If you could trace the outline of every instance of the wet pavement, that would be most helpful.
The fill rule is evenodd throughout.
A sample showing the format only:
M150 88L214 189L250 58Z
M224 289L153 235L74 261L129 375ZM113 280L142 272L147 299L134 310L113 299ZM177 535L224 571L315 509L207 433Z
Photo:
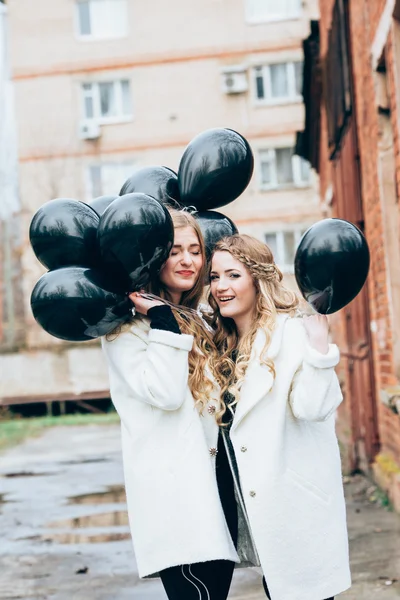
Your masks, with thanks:
M57 427L46 431L42 437L30 440L0 456L0 599L5 600L27 599L41 600L166 600L159 580L139 580L129 535L124 492L118 426L85 426L81 427ZM346 481L353 579L353 588L339 597L344 600L400 600L400 517L381 506L382 497L370 482L358 476ZM247 569L236 571L229 598L233 600L262 600L261 574L256 570Z

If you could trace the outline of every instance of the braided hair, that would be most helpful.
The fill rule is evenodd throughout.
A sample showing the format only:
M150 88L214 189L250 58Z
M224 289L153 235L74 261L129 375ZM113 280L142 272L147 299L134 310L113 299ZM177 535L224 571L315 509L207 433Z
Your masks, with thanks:
M250 238L250 236L241 236L237 235L226 238L217 243L213 252L220 251L227 251L235 258L245 265L252 276L255 280L263 280L270 281L275 280L282 281L283 275L277 266L273 261L273 257L271 253L271 262L258 262L245 253L237 244L237 246L233 245L232 240L236 241L240 238ZM271 252L267 246L263 244L262 245ZM259 241L252 238L257 242Z
M266 353L270 344L278 313L287 313L292 315L296 312L299 302L297 295L282 284L283 274L275 263L271 249L265 244L250 236L237 234L223 239L216 244L213 253L220 252L229 252L233 257L244 265L252 277L256 290L256 304L254 308L254 319L250 331L240 339L233 319L223 317L218 310L218 306L211 294L209 296L209 303L213 310L211 325L215 331L214 341L216 353L212 352L209 361L211 370L220 387L219 405L216 414L216 418L219 425L223 425L223 416L227 410L233 411L234 406L239 400L241 387L250 359L253 343L258 329L263 328L265 335L266 341L260 357L261 362L266 365L275 378L275 370L273 361L267 357ZM231 357L234 351L238 354L235 362Z

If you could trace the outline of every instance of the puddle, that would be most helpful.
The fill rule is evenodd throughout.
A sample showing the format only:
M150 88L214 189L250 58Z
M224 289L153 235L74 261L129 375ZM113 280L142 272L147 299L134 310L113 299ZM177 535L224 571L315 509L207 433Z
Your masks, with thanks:
M63 461L58 464L67 465L76 465L85 464L100 463L109 462L110 459L103 457L99 457L95 458L91 458L79 460Z
M104 533L92 535L85 534L84 532L72 532L70 533L58 533L44 536L43 541L48 542L52 541L61 544L82 544L105 543L129 540L131 535L128 533Z
M17 541L38 541L42 539L42 538L40 535L36 534L37 535L33 535L20 538L17 538Z
M109 486L106 491L70 497L68 504L73 505L85 505L90 512L90 506L102 504L122 504L121 509L97 514L87 514L77 517L59 520L51 522L46 525L47 532L19 539L34 542L68 544L90 544L116 542L130 539L128 515L125 506L126 499L124 486ZM115 527L125 528L125 531L109 531ZM58 531L51 532L52 528ZM2 498L0 494L0 507Z
M24 541L48 543L69 544L85 544L104 543L129 540L131 535L127 532L108 532L93 534L88 533L83 530L75 530L77 531L55 532L47 532L42 535L35 535L19 538L16 541Z
M49 523L46 528L59 530L54 532L48 531L41 536L41 540L48 543L53 542L61 544L83 544L106 543L131 539L128 531L124 532L107 531L116 527L123 527L127 528L129 524L127 511L124 507L122 510L117 510L96 514L88 514L73 518L63 519ZM124 486L109 486L105 491L69 497L69 505L84 505L88 507L103 504L120 504L125 505L126 499ZM93 533L93 529L97 529L104 530L97 533Z
M10 478L35 477L38 476L49 476L58 474L59 473L48 472L38 473L40 472L20 471L22 472L17 472L7 473L3 474L3 477Z
M126 498L124 486L109 486L106 491L69 497L69 504L79 505L84 504L94 505L103 504L126 503Z
M7 503L11 501L7 500L6 499L6 495L8 494L0 494L0 514L2 510L2 505L6 504Z
M71 519L61 520L48 524L47 527L61 529L71 529L92 528L103 527L126 526L128 525L128 516L126 511L118 511L114 512L81 516Z

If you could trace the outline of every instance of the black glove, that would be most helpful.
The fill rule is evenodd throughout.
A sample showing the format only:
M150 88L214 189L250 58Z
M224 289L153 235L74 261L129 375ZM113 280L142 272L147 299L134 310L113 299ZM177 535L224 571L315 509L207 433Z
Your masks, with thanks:
M169 305L163 305L155 306L147 311L147 315L151 321L150 327L153 329L168 331L178 334L181 334L181 332L177 321Z

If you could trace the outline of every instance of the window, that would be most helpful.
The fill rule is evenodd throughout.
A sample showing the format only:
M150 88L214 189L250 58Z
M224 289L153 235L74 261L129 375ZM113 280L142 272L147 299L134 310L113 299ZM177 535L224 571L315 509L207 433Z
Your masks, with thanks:
M291 19L298 19L301 15L301 0L245 0L246 8L246 20L250 23L255 23Z
M127 0L77 0L76 7L77 13L78 33L80 37L91 39L118 38L128 35L128 23Z
M100 123L115 122L122 120L126 120L132 117L132 106L129 80L119 80L115 81L108 81L93 83L86 83L82 85L83 105L83 114L85 120L95 120Z
M351 63L350 51L347 34L348 26L346 9L343 0L336 0L333 7L331 27L328 34L328 48L325 59L325 74L324 81L326 104L326 111L328 130L328 141L332 155L340 148L342 137L347 128L347 122L352 110L350 67Z
M133 174L135 167L130 163L104 163L89 166L87 175L88 183L88 199L95 198L104 195L118 195L123 183Z
M293 229L280 231L269 232L265 234L265 242L270 248L274 256L274 260L282 271L286 273L294 273L294 260L296 251L302 236L308 227L301 225Z
M256 100L259 103L266 103L270 104L291 101L300 102L302 99L301 95L302 91L302 78L303 62L285 62L260 66L256 66L253 70L255 83L254 87Z
M309 185L310 181L310 166L308 162L298 156L294 155L294 150L290 147L260 150L259 153L260 177L260 181L262 189L276 189L282 187L300 187Z

